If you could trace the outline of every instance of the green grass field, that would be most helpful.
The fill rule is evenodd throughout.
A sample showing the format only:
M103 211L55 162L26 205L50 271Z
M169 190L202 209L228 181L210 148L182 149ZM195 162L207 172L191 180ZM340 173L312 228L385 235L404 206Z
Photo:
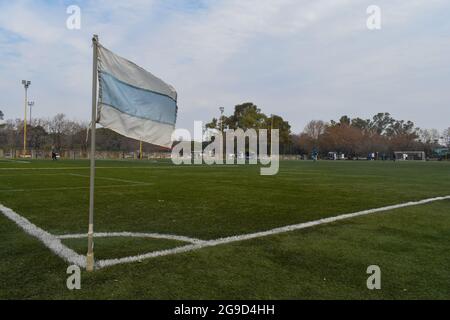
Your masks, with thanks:
M82 272L82 290L70 291L66 288L67 264L36 239L26 233L0 213L0 298L53 299L83 299L87 298L114 299L450 299L450 200L432 203L389 211L291 232L108 267L91 273ZM258 166L175 166L166 161L97 161L95 232L148 232L183 236L206 240L251 233L332 216L450 194L450 162L310 162L288 161L281 163L279 175L273 176L260 176ZM0 160L0 204L12 209L39 227L55 235L86 233L88 220L89 161L43 161L17 162ZM117 238L97 238L95 249L96 259L119 258L185 245L176 240L144 238ZM371 291L366 288L367 266L380 265L382 272L382 289ZM81 254L86 254L86 239L66 239L63 243Z

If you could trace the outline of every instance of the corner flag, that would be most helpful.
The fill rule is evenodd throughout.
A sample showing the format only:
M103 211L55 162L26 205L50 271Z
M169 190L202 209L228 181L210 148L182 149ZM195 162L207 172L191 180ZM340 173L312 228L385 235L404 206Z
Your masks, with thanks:
M172 146L171 137L174 130L177 116L177 93L174 88L144 69L104 48L98 41L98 37L94 35L93 40L93 66L92 99L91 141L90 164L90 194L89 215L88 248L86 263L86 271L94 271L94 197L95 175L95 138L96 122L103 126L125 136L168 148Z
M167 84L149 72L129 61L116 55L99 44L98 49L98 74L99 82L98 121L101 125L128 137L165 147L171 147L171 135L174 130L177 114L177 93L173 87Z

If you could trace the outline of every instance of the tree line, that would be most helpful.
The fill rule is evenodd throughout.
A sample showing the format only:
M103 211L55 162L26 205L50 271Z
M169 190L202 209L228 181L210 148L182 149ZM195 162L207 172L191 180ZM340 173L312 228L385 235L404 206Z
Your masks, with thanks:
M292 133L290 123L278 115L266 115L254 104L250 102L235 106L234 112L229 116L222 115L218 118L213 118L205 127L223 131L240 128L244 130L251 128L257 129L279 129L280 139L280 153L285 154L293 154L310 155L315 152L324 157L330 152L342 153L348 158L365 157L370 153L376 153L390 157L394 151L423 151L429 156L433 156L433 150L443 146L439 141L445 141L445 147L450 147L450 128L441 133L435 129L422 129L416 126L412 121L395 119L388 113L378 113L370 119L364 119L357 117L352 119L345 115L338 120L332 120L328 122L321 120L314 120L309 122L301 133Z
M63 114L58 114L52 118L45 119L37 118L27 123L27 149L49 152L53 151L58 152L77 150L87 152L89 146L88 133L88 122L70 120ZM98 128L96 131L96 146L98 151L111 151L134 152L139 150L140 146L140 142L123 136L105 128ZM23 147L24 131L24 122L19 118L14 120L7 120L0 125L0 148L7 150L19 150ZM144 142L143 147L144 152L156 152L166 150Z
M301 133L293 133L289 122L279 115L267 115L256 105L251 102L235 105L232 115L222 115L206 124L206 128L223 131L240 128L244 130L251 129L268 129L270 142L270 129L278 129L280 140L280 153L285 154L310 155L315 152L324 157L330 152L342 153L347 157L364 157L371 153L390 155L395 151L425 151L428 156L432 156L434 150L441 147L450 147L450 128L441 133L434 129L423 129L416 127L412 121L396 119L388 113L378 113L370 119L354 118L345 115L338 120L332 120L328 122L321 120L314 120L309 122ZM70 120L63 114L58 114L52 118L44 119L37 118L27 125L27 144L30 149L42 151L49 151L54 150L58 152L74 150L88 151L88 122ZM98 128L97 133L97 149L103 151L114 151L131 152L139 150L139 141L125 137L105 128ZM19 149L23 146L24 126L23 119L1 121L0 126L0 149ZM144 143L144 152L150 152L164 151L164 149ZM5 117L0 110L0 121Z
M435 129L423 129L416 127L412 121L398 120L394 118L388 113L378 113L372 117L372 119L351 118L347 116L343 116L337 121L326 122L319 120L310 121L306 126L303 132L296 136L298 146L306 153L311 153L313 149L323 156L330 151L343 154L347 157L363 157L371 153L377 153L386 157L391 157L393 152L398 151L424 151L427 156L433 156L433 151L444 146L440 144L444 141L445 147L449 147L450 141L450 128L441 133Z

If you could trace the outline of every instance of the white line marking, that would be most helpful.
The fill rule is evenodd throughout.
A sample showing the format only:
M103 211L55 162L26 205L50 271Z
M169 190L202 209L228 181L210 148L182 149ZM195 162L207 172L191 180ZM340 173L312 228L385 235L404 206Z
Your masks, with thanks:
M14 212L13 210L6 207L0 204L0 212L9 219L16 223L16 224L28 234L38 239L55 254L71 264L75 264L85 269L86 264L85 257L80 255L71 249L64 245L62 243L58 238L33 224L30 221Z
M0 162L7 162L20 163L24 163L28 164L32 162L28 161L18 160L15 160L1 159Z
M146 259L188 252L208 247L212 247L220 245L268 236L312 227L361 216L412 206L420 205L437 201L448 200L450 196L431 198L418 201L410 202L373 209L366 210L358 212L336 216L298 224L286 226L265 231L255 233L233 236L206 241L202 243L189 245L166 250L158 251L140 255L116 259L99 260L96 264L97 268L102 268L119 264L136 262Z
M199 239L182 236L165 234L153 233L128 232L99 232L101 233L96 232L94 235L95 238L110 237L126 237L145 238L164 239L173 240L195 244L198 244L206 242L205 240L201 240ZM55 237L62 240L65 239L76 239L87 238L87 234L69 234L65 235L60 235Z
M90 187L88 186L86 187L65 187L45 188L23 189L0 189L0 192L20 192L49 191L53 191L74 190L80 190L89 189ZM144 186L153 185L153 183L141 183L139 184L133 184L119 185L99 186L95 186L95 189L106 189L114 188L135 187L140 187Z
M188 252L208 247L210 247L274 235L312 227L352 218L396 209L425 204L437 201L450 200L450 195L394 205L330 217L308 222L276 228L270 230L248 234L226 237L213 240L202 240L179 236L171 235L166 235L167 237L188 239L197 241L197 243L165 250L152 252L145 254L116 259L112 259L100 260L95 263L98 269L119 264L136 262L146 259ZM0 212L13 221L27 233L35 237L42 242L54 253L69 262L85 268L86 264L85 257L78 254L74 251L61 243L61 239L72 237L85 237L85 235L77 235L55 236L39 228L10 209L0 204ZM109 233L124 236L126 233L121 232L117 233ZM100 233L100 235L108 235L108 233ZM150 235L148 234L142 233L142 235ZM154 235L163 236L158 234L152 234Z
M11 168L0 168L0 170L24 170L22 171L29 170L35 171L42 170L87 170L90 168L88 167L52 167L32 168L24 168L15 167ZM125 169L134 168L140 168L138 167L96 167L96 169L112 169L127 168Z
M136 184L146 184L146 182L137 181L121 179L117 178L101 177L97 175L97 176L94 178L99 179L122 182ZM88 175L76 174L72 173L68 173L67 175L79 177L90 178L90 176Z
M0 175L0 177L19 177L40 176L68 176L66 175L78 177L88 178L91 176L87 175L71 173L25 173L23 174L5 174ZM114 181L129 183L136 184L146 184L147 182L138 181L121 179L117 178L103 177L97 175L95 179L100 179Z
M32 168L23 168L15 167L13 168L0 168L0 170L24 170L22 171L29 170L35 171L44 170L51 170L49 171L56 170L87 170L91 168L89 167L52 167ZM96 167L96 169L138 169L142 168L144 169L157 168L155 167Z
M26 173L20 174L14 173L16 174L4 174L0 175L1 178L6 177L21 177L38 176L55 176L68 175L65 173Z

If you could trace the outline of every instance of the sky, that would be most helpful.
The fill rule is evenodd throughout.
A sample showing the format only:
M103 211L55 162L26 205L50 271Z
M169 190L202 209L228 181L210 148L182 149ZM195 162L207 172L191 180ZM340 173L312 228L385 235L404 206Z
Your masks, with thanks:
M368 118L379 112L388 112L398 119L412 120L418 127L442 130L450 126L450 2L446 0L212 0L138 0L116 1L112 0L78 1L49 0L13 1L0 0L0 108L7 118L23 118L24 90L20 80L25 79L32 81L29 91L30 100L34 100L33 117L51 117L58 113L65 113L70 119L88 121L91 110L92 54L91 37L96 33L105 47L143 67L176 88L179 98L177 127L192 130L194 120L208 121L219 115L219 107L224 107L226 114L231 114L236 104L250 101L256 104L267 114L278 114L289 121L295 134L301 132L308 121L315 119L328 121L344 116ZM365 24L369 16L366 11L369 5L377 5L381 10L381 30L369 30ZM71 5L77 5L81 11L81 29L67 29L66 22L70 15L66 10Z

